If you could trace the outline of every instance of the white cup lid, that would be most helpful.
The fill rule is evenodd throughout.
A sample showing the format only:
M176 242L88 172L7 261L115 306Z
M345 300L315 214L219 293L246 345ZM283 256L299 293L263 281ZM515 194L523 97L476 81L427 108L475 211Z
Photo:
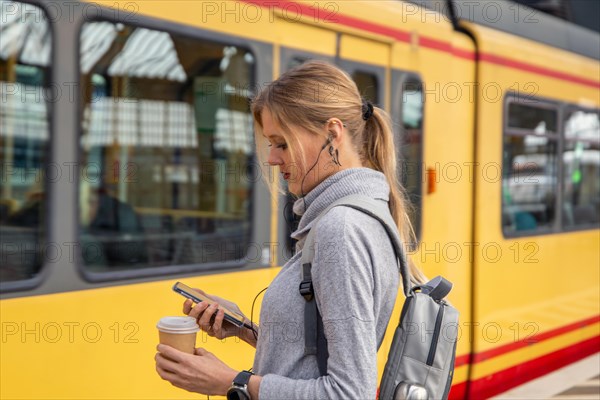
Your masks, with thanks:
M168 333L184 334L197 332L200 330L197 324L196 319L192 317L174 316L170 316L168 317L164 317L159 320L157 327L160 331Z

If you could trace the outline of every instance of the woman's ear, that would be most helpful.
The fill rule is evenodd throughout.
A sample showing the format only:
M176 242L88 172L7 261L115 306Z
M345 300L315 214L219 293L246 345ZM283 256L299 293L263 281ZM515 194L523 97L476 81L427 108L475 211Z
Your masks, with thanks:
M343 136L344 126L342 122L337 118L332 118L328 120L326 127L329 137L331 137L331 141L330 143L337 147L341 141Z

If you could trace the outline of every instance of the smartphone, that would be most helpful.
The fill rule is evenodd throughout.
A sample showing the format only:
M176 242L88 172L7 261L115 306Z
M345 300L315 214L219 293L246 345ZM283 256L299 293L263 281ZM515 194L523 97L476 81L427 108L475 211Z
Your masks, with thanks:
M224 319L239 327L243 326L252 329L251 325L244 323L244 319L242 315L228 309L224 306L207 297L198 291L180 282L177 282L172 289L176 292L189 299L196 303L204 302L208 302L209 304L218 303L218 309L224 310Z

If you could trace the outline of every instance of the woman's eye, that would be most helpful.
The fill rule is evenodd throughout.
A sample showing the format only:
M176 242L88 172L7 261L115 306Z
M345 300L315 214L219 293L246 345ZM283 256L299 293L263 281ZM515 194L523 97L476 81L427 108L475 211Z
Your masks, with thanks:
M282 149L283 150L287 149L287 144L276 144L275 147L278 148ZM268 144L268 147L272 147L272 144Z

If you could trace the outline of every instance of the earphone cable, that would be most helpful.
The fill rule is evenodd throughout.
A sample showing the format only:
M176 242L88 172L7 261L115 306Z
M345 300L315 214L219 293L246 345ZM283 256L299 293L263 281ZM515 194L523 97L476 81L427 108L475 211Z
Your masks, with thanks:
M254 327L253 319L253 315L255 303L259 295L269 288L268 287L267 285L267 287L261 290L255 297L252 304L251 311L250 321L251 323L251 330L254 336L255 340L258 340L258 334L255 328Z
M317 165L321 154L324 149L325 149L326 145L323 145L321 149L314 164L313 165L307 172L304 176L301 183L301 194L303 201L304 208L303 212L306 212L306 208L305 195L303 191L303 187L304 181L312 169Z

